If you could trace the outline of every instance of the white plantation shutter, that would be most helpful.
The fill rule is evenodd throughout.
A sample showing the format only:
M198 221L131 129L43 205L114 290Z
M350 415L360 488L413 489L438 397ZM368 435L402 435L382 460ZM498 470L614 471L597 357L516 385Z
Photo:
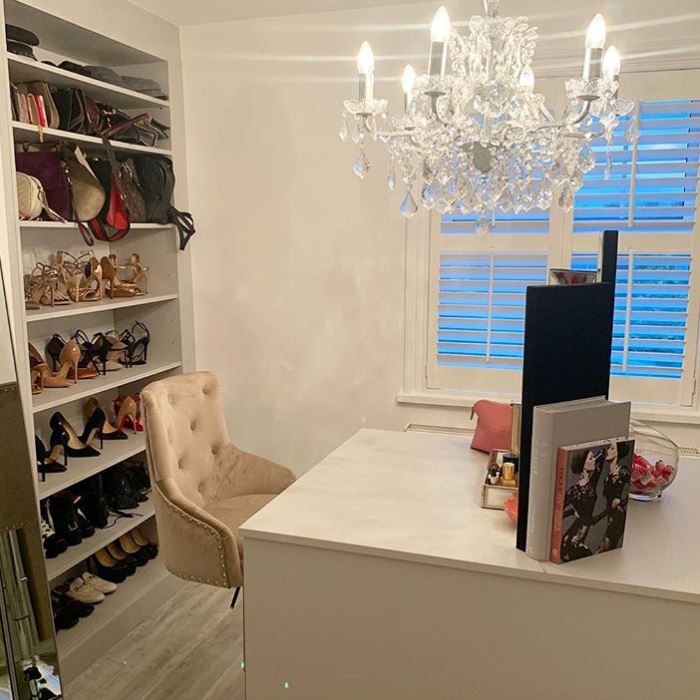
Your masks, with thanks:
M572 212L565 212L555 203L549 212L497 215L492 234L476 236L473 216L454 215L431 219L427 344L415 355L426 367L420 391L432 392L459 391L475 396L501 394L517 397L521 388L525 287L546 282L549 267L596 268L601 234L606 229L618 229L620 236L612 363L612 397L650 404L692 405L695 381L700 291L700 277L694 273L700 252L700 233L697 222L698 178L700 162L700 96L687 94L700 84L700 70L624 75L622 96L638 101L638 111L622 121L614 136L610 164L603 141L592 143L598 164L585 178ZM420 365L411 377L422 374Z
M546 283L548 263L547 244L549 213L537 210L519 215L501 214L497 216L490 234L484 237L476 235L474 216L452 215L443 217L436 252L440 264L434 286L435 309L432 350L433 360L428 366L428 383L430 388L462 386L485 393L518 392L522 364L526 286Z
M616 302L613 359L613 392L616 397L656 403L689 404L692 397L697 327L697 309L692 291L696 224L696 210L700 145L700 100L640 102L639 110L619 127L615 135L611 164L606 156L604 143L594 144L598 159L597 167L586 176L584 185L576 197L573 223L574 237L572 261L576 268L593 268L599 232L607 228L618 229L621 235ZM624 132L631 129L639 134L636 143L625 140Z

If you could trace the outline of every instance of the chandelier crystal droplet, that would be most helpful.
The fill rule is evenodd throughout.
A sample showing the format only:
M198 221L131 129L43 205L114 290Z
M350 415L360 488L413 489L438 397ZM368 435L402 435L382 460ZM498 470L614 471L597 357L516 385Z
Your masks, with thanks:
M536 92L532 66L538 33L524 17L511 18L498 16L499 0L484 0L485 16L472 16L463 35L455 31L445 8L441 7L432 22L427 74L418 75L413 66L407 65L400 80L404 94L403 111L390 117L387 100L375 97L375 59L370 44L363 42L358 56L359 98L344 101L340 140L356 143L359 151L352 170L363 180L372 168L365 149L372 142L380 141L388 151L391 162L387 185L394 190L398 179L407 185L400 211L408 219L418 211L418 203L443 214L456 212L476 215L478 233L487 233L498 211L518 213L535 209L547 209L555 199L565 208L572 208L575 193L583 184L583 176L597 165L589 141L602 136L610 147L621 118L634 110L634 102L618 98L621 58L613 45L604 52L607 26L601 14L595 16L587 31L582 77L565 81L567 104L559 120L548 110L544 96Z

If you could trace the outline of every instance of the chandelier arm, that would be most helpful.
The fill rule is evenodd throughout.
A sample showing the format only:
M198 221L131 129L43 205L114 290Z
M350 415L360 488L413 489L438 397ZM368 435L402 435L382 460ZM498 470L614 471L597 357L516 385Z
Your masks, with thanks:
M535 131L551 128L560 129L574 126L582 122L590 113L591 103L587 101L581 111L573 121L569 121L551 122L537 126Z

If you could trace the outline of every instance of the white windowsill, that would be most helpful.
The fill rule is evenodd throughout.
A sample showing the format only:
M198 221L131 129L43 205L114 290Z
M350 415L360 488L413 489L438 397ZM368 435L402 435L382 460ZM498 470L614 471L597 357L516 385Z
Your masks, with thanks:
M487 398L497 401L510 402L518 399L512 396L483 395L475 396L464 393L431 391L421 392L400 392L397 396L397 404L416 404L426 406L471 408L476 401ZM693 407L678 407L637 404L633 406L633 417L646 421L681 424L686 425L700 425L700 411Z

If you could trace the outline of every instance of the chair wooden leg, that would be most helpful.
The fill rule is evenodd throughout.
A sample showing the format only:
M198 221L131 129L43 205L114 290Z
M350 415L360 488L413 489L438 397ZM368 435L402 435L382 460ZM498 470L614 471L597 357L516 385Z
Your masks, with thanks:
M236 587L231 604L230 608L233 609L235 608L236 604L240 591L240 587Z

